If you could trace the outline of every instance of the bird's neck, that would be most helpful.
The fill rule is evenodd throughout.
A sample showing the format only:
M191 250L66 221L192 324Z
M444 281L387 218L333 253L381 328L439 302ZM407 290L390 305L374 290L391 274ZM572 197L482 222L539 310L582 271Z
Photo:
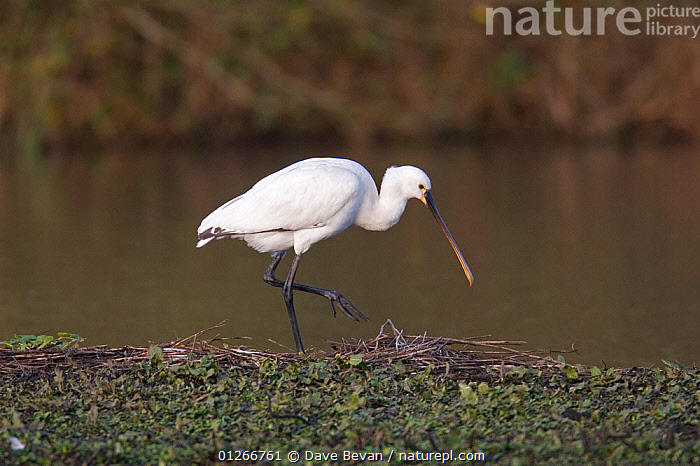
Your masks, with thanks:
M366 230L377 231L383 231L388 229L395 225L399 220L405 209L407 198L401 194L397 180L390 176L385 176L382 182L379 194L376 193L376 188L370 196L366 195L363 205L355 220L355 224Z

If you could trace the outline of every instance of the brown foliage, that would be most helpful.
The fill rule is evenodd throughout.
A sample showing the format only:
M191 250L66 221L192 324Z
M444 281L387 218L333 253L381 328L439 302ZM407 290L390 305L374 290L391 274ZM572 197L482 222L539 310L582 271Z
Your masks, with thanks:
M0 12L0 133L13 147L31 151L93 141L106 145L129 141L155 143L182 140L204 143L272 137L339 137L351 143L366 143L378 138L429 138L454 135L487 138L506 135L563 136L574 140L642 135L654 141L696 137L700 132L697 108L700 94L700 42L689 37L625 36L614 29L614 17L608 18L606 35L521 36L485 33L485 5L474 1L380 2L242 0L237 2L164 0L108 2L67 0L31 3L18 0L3 2ZM569 5L580 15L582 3L560 2L562 7ZM506 2L516 18L520 6ZM677 21L692 24L692 17ZM618 9L628 4L612 2Z

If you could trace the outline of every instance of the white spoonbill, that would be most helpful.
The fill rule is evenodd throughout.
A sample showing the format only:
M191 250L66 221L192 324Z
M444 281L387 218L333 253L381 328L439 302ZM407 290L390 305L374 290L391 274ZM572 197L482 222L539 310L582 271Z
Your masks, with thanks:
M426 205L440 225L458 258L471 286L473 275L435 205L431 193L431 180L421 169L412 166L390 167L385 173L379 193L371 175L362 165L352 160L333 158L312 158L297 162L260 180L247 192L227 202L208 215L199 226L197 247L201 247L213 240L224 238L238 238L246 241L249 246L263 253L272 253L272 261L262 277L266 283L282 289L294 336L297 352L305 353L293 304L293 289L319 295L329 299L334 316L337 305L345 315L356 321L358 317L368 320L353 304L337 291L293 283L302 255L315 243L338 234L353 224L371 231L384 231L395 225L399 220L409 199L416 198ZM277 279L273 273L289 248L294 248L295 255L285 281Z

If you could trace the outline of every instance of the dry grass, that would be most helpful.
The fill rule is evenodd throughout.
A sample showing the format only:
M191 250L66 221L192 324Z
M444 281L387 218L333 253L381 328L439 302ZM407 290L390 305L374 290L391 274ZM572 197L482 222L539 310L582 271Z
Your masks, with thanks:
M431 337L426 334L418 336L406 336L396 328L391 320L387 320L376 337L368 341L360 340L344 341L339 344L331 344L335 350L331 357L339 356L347 358L362 353L363 362L369 365L393 364L399 361L411 369L421 369L431 367L436 371L462 378L472 379L486 371L496 371L501 374L516 367L532 367L544 370L563 367L565 363L552 359L550 355L571 352L575 350L520 350L512 347L526 345L525 341L491 340L490 335L462 338ZM391 331L390 335L385 332L388 326Z
M105 345L68 349L13 351L9 349L0 350L0 373L9 374L19 372L36 371L43 372L72 367L88 369L134 365L153 359L154 351L162 350L162 359L164 364L180 364L209 355L223 368L240 367L256 368L265 360L275 360L282 365L309 360L350 360L370 366L392 365L400 362L410 370L422 370L429 368L436 372L462 379L471 379L498 376L518 367L533 368L546 372L562 369L565 363L553 358L552 354L569 353L575 350L521 350L513 347L525 345L524 341L492 340L489 335L464 338L431 337L426 334L418 336L405 336L389 319L381 328L377 337L370 340L355 339L338 343L330 342L333 351L328 353L314 348L306 355L291 353L279 353L223 344L224 340L217 335L205 339L205 335L224 326L226 321L179 340L140 347L127 346L120 348L110 348Z

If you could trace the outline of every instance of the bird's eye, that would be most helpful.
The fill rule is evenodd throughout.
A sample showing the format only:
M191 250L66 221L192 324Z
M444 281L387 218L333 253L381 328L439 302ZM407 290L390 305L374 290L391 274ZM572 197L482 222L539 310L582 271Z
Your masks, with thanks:
M418 184L420 185L418 186L420 190L426 189L425 188L425 186L421 183L422 184Z

